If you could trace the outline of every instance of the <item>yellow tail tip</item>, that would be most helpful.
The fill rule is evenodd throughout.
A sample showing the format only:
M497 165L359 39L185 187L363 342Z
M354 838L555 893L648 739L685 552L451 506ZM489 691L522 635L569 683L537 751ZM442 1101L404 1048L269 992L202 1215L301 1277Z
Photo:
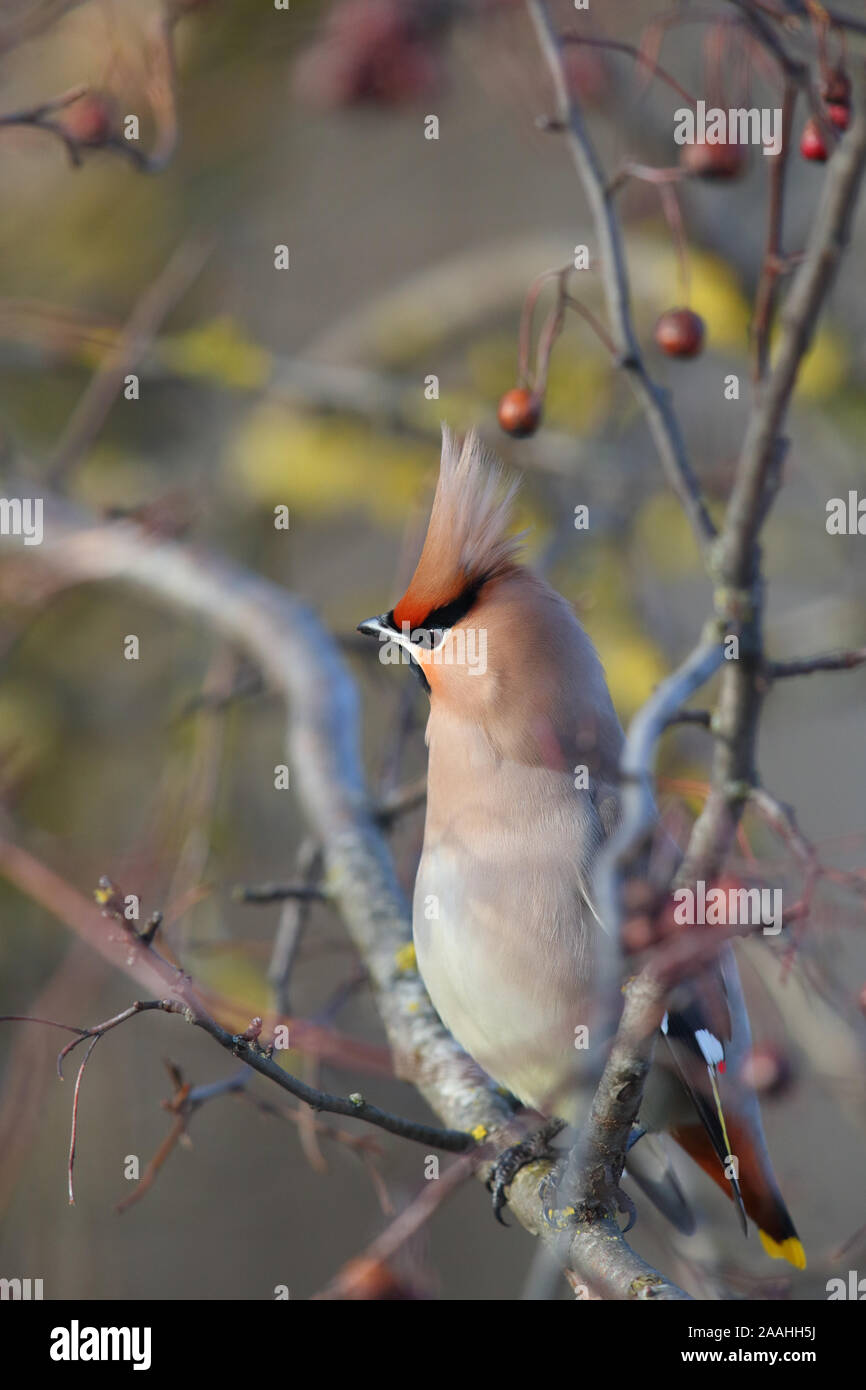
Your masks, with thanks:
M801 1270L806 1268L806 1255L802 1243L795 1237L790 1237L778 1243L764 1231L759 1229L760 1240L765 1251L772 1259L784 1259L796 1268Z

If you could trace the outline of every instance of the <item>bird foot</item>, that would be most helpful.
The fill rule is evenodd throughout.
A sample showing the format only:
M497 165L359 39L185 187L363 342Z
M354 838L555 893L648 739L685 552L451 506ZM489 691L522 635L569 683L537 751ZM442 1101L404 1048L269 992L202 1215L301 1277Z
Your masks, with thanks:
M614 1213L624 1213L628 1219L621 1233L626 1234L634 1226L637 1216L636 1207L627 1193L617 1186L609 1185L599 1194L561 1205L559 1186L562 1175L562 1165L557 1165L543 1180L539 1190L545 1220L550 1227L561 1231L574 1224L590 1224Z
M500 1224L508 1225L500 1213L507 1202L507 1189L522 1168L535 1161L556 1159L560 1155L551 1147L553 1139L565 1128L565 1121L555 1119L546 1122L542 1127L519 1142L505 1149L498 1157L492 1169L487 1185L491 1192L494 1215Z

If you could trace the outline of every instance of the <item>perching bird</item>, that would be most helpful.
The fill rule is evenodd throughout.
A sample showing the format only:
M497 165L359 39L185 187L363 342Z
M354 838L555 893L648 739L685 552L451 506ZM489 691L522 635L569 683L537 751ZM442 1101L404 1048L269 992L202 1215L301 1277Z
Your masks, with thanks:
M472 433L461 445L444 429L441 470L422 553L406 593L389 613L362 622L358 628L407 654L429 693L427 806L423 849L414 893L413 926L418 968L442 1021L486 1072L531 1109L575 1123L586 1096L578 1086L582 1053L575 1043L576 1031L593 1020L593 979L601 926L591 903L596 854L619 820L618 769L623 737L598 656L566 600L519 562L519 540L508 534L513 491ZM678 992L667 1015L639 1117L643 1129L668 1132L738 1204L757 1223L766 1252L804 1268L804 1252L773 1175L755 1095L737 1078L738 1067L750 1044L748 1021L733 954L726 952L721 963Z

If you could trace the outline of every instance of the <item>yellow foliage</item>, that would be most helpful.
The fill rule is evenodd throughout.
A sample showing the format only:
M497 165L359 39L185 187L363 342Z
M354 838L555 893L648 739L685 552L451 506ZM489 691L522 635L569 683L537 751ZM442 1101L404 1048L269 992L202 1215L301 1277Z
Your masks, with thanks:
M614 705L621 719L627 721L668 673L667 665L657 647L639 626L622 569L621 554L614 545L598 544L593 547L590 584L583 586L581 618L596 646L603 662ZM563 592L574 591L572 583Z
M841 338L828 328L822 328L815 335L812 346L803 360L797 382L797 395L800 399L814 401L824 400L842 388L847 377L849 357Z
M95 509L107 506L123 508L138 506L165 487L164 480L157 469L129 450L98 441L92 448L86 459L75 473L74 488L76 499Z
M190 941L186 948L186 954L193 966L195 977L208 989L231 1000L240 1008L249 1010L250 1016L261 1011L263 997L267 996L269 988L261 967L251 960L242 947L227 950L195 952L195 941Z
M283 502L312 516L360 510L381 523L404 522L409 508L417 499L425 468L433 468L439 450L418 443L379 436L365 426L342 420L318 420L273 402L265 402L247 418L230 451L229 466L233 478L252 500L270 505Z
M621 720L628 720L651 694L653 690L668 673L668 669L656 647L637 628L625 625L618 630L606 629L603 654L605 670L614 705Z
M732 268L721 258L714 254L689 247L690 289L688 305L706 321L707 347L743 352L747 346L751 307ZM639 290L649 281L651 288L646 296L651 302L653 315L686 301L676 254L671 246L653 246L646 250L647 262L644 276L635 277Z
M248 338L234 319L227 315L222 315L181 334L162 339L159 345L159 357L168 368L182 376L199 377L214 381L223 386L245 389L255 389L264 385L270 377L272 366L271 355Z
M464 432L476 426L483 409L475 390L440 389L440 398L435 401L421 400L422 408L408 414L420 424L438 429L440 422L445 422L455 431Z
M634 535L636 543L642 549L654 571L661 576L671 577L695 572L700 569L700 557L691 527L678 500L670 493L661 492L651 496L639 511L634 522Z
M0 690L0 759L5 779L13 783L47 761L55 753L60 731L57 711L50 699L46 687L38 691L28 684L6 677Z

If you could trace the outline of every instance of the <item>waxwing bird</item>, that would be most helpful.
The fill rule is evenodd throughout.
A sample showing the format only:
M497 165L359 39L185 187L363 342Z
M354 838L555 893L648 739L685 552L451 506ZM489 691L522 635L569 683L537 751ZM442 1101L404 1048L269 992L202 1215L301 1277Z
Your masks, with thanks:
M444 429L441 468L423 549L407 591L391 611L358 624L412 664L429 694L427 806L423 848L414 893L413 928L419 970L442 1021L471 1056L526 1106L575 1124L586 1101L575 1033L594 1018L595 959L602 926L593 907L593 869L598 852L619 820L618 770L623 738L599 658L567 601L520 562L519 541L508 534L513 490L473 433L461 445ZM639 1118L642 1128L670 1134L712 1177L757 1224L766 1252L803 1268L806 1258L773 1175L755 1095L738 1078L739 1065L751 1045L748 1021L733 954L729 951L697 981L678 988L666 1017Z

